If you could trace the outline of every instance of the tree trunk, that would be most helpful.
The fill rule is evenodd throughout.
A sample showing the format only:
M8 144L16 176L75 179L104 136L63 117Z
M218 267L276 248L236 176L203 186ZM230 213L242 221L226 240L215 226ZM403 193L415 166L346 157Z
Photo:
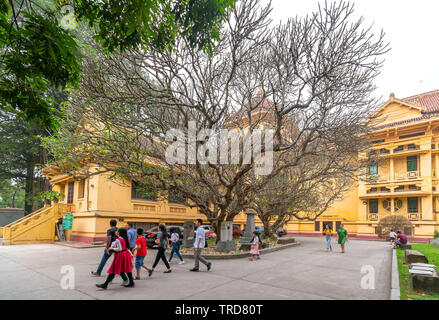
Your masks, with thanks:
M25 191L25 201L24 210L26 215L31 213L33 208L33 204L34 196L33 192L34 190L34 183L35 175L34 177L35 163L33 158L32 156L28 159L27 166L26 176Z

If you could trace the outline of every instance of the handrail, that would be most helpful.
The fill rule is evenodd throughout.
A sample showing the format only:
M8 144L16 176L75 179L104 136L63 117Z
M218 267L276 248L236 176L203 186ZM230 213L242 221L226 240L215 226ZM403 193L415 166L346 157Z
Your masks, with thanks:
M4 228L6 228L12 226L14 224L24 220L27 218L28 218L33 215L37 214L45 209L49 208L47 207L43 207L31 213L20 218L19 219L12 222L7 225L4 226Z
M27 221L31 220L40 215L46 213L46 212L51 210L53 207L46 207L42 209L44 210L38 210L35 212L24 217L24 219L20 219L14 222L7 226L8 228L12 228L17 226L18 225L26 222Z

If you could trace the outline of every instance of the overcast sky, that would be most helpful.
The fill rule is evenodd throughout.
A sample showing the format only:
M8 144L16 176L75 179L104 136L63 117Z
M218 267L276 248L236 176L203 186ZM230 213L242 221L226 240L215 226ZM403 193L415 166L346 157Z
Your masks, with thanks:
M355 5L355 11L358 16L364 16L366 25L373 23L377 34L382 28L386 34L386 39L390 44L391 50L385 57L385 63L381 74L377 80L377 95L386 100L393 91L398 99L433 90L439 89L439 0L351 0ZM317 2L324 3L324 0L272 0L273 10L270 17L275 21L285 20L296 15L303 16L317 9Z

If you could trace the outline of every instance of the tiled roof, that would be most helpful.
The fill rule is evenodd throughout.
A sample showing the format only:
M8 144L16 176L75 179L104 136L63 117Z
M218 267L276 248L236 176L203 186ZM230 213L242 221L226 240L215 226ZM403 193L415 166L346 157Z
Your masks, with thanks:
M426 112L428 113L433 112L438 112L439 110L439 90L435 90L430 92L424 93L402 99L403 101L426 108Z
M400 100L422 108L425 111L422 111L422 115L418 117L386 124L384 125L374 127L374 130L378 130L391 127L398 126L420 121L439 117L439 90L432 91L405 98Z

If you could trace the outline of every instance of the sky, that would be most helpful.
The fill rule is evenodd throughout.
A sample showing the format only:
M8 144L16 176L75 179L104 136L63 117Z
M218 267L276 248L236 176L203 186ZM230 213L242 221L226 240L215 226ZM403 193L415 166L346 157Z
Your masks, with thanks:
M376 80L377 90L374 94L386 101L391 93L395 93L396 98L402 98L434 90L439 89L439 0L351 0L355 5L355 15L365 17L365 25L373 24L373 31L378 34L382 28L386 35L385 41L389 42L391 50L385 57L385 62L380 75ZM272 8L271 18L275 23L296 16L303 16L316 10L319 2L324 4L324 0L272 0Z

